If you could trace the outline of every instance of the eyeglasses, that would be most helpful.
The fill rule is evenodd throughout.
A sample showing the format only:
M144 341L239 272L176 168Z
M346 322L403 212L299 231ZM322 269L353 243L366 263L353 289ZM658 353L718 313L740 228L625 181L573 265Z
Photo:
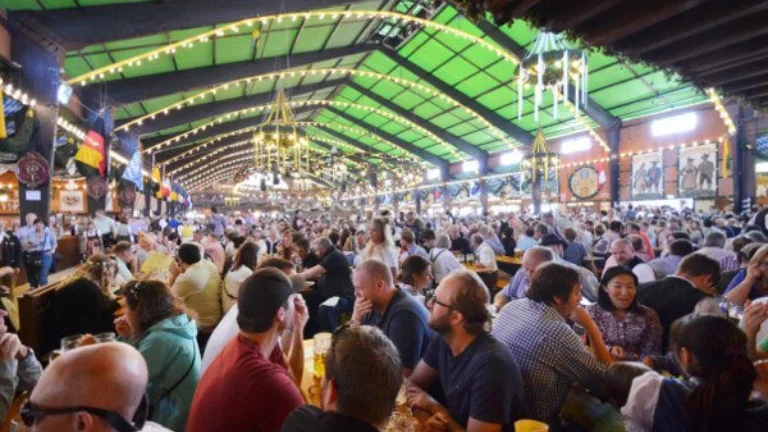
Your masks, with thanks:
M126 420L117 412L94 407L82 406L59 408L42 408L29 400L23 407L20 414L21 419L25 426L32 427L47 416L62 415L71 414L79 412L86 412L102 419L118 432L133 432L140 431L143 427L146 420L146 415L134 419L134 424L130 423ZM141 407L137 413L142 412Z
M452 310L456 308L451 305L447 304L446 304L438 300L436 296L436 290L428 290L425 296L425 304L429 307L431 303L437 304L444 307Z
M125 286L124 290L124 294L126 297L130 296L132 300L133 304L137 304L139 300L138 295L140 293L142 284L141 281L135 281L130 282Z
M326 365L325 363L326 376L332 379L335 379L335 373L334 366L336 355L336 346L339 340L343 338L345 332L350 329L357 324L352 321L347 321L347 322L337 327L333 332L331 338L331 345L329 351L331 356L326 356Z

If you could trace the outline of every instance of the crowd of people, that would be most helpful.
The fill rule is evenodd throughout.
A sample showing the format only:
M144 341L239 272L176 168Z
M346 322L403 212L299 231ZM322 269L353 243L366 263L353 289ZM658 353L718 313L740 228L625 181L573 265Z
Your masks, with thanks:
M43 371L39 355L21 343L6 312L0 330L0 418L5 418L17 392L32 391L20 417L31 430L113 430L234 431L373 431L385 427L402 392L412 410L424 413L426 431L512 431L517 420L532 419L547 423L552 430L589 430L598 424L629 431L676 431L763 430L768 421L768 303L768 208L743 215L664 208L634 208L535 215L525 213L461 217L388 211L341 214L224 214L214 208L203 218L157 218L135 231L125 216L116 221L100 212L79 232L85 263L57 287L47 306L45 353L58 354ZM57 250L55 229L35 215L26 215L26 226L4 232L1 274L12 275L41 255L44 261ZM312 406L301 384L306 371L303 341L323 331L332 333L318 407ZM602 407L586 422L580 401L595 401ZM519 262L519 269L506 275L500 256ZM32 287L46 285L47 272L39 271Z

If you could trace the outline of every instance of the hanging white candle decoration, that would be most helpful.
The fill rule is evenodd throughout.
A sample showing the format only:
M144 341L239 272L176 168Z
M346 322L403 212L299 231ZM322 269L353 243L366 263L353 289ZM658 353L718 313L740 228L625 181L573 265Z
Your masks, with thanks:
M556 93L562 93L567 101L573 85L573 104L577 107L585 108L588 100L588 66L586 54L580 50L571 48L562 35L548 32L540 31L532 46L519 66L518 75L518 119L523 116L524 89L531 85L534 86L533 102L534 106L534 120L539 123L539 112L543 103L543 95L548 90L552 92L553 110L553 115L556 120L559 114L559 103Z

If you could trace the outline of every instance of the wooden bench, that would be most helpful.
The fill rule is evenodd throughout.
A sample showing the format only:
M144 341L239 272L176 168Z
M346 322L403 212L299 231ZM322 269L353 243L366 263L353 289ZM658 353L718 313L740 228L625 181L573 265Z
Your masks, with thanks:
M20 327L18 330L18 334L23 344L34 349L40 359L48 353L42 351L47 347L54 345L51 341L47 340L48 333L45 328L46 316L52 295L60 284L65 280L79 268L78 266L54 274L49 277L49 284L45 286L34 289L16 289L25 293L18 298L18 306Z

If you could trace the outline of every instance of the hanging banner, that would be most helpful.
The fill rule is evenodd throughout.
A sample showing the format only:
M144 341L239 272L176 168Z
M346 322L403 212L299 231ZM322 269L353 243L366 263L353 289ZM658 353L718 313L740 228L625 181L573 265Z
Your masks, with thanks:
M631 161L632 176L631 179L631 195L633 200L663 199L664 193L664 181L663 158L663 151L653 152L654 153L641 154L632 156Z
M679 149L678 160L679 196L686 198L702 198L715 197L717 194L717 162L718 147L717 143L710 143L693 147Z
M81 190L59 190L59 210L63 213L85 213L85 197Z

